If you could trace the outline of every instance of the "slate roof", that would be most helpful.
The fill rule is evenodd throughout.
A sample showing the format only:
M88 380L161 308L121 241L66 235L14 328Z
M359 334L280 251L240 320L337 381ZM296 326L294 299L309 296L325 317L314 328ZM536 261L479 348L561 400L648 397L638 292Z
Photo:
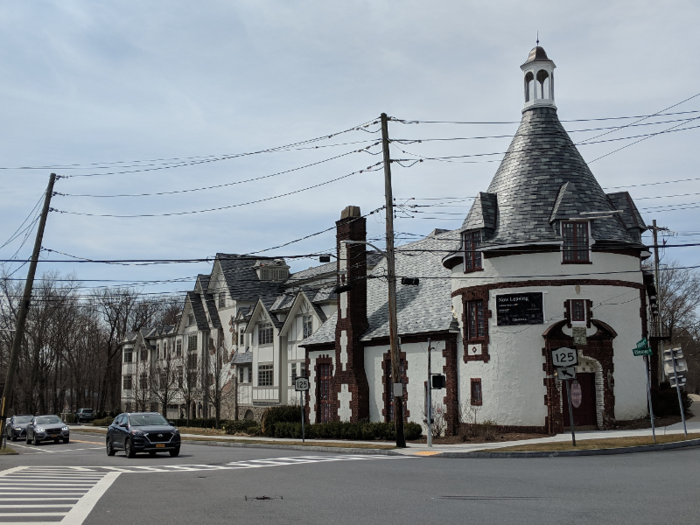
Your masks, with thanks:
M337 295L332 291L335 289L335 285L326 287L320 288L316 294L315 294L311 300L314 304L319 302L332 301L337 300Z
M615 207L598 183L558 119L556 109L548 107L536 107L524 111L520 126L486 193L495 195L497 203L496 227L492 236L488 236L482 244L484 248L511 245L539 243L561 243L561 237L552 220L560 218L571 218L579 215L582 211L597 212L613 211ZM639 246L638 241L627 230L619 216L592 220L592 236L595 241ZM484 197L480 194L469 213L464 225L477 224L480 216L482 221L491 216L492 210L483 208L491 205L491 197Z
M398 332L400 336L423 333L440 332L457 329L456 320L452 314L451 291L451 272L440 264L445 249L453 249L457 231L447 231L397 248L396 257ZM371 273L367 283L367 311L369 326L361 340L366 341L389 336L388 315L388 293L386 280L378 278L386 275L386 261L382 260ZM300 343L301 346L334 343L337 320L337 311L314 334ZM400 277L418 277L420 281L418 286L400 284Z
M646 230L646 225L641 216L631 196L628 192L618 192L608 194L608 196L616 210L620 210L624 212L619 216L628 231L636 229L642 230Z
M274 260L274 258L260 257L255 258L236 254L225 254L219 253L215 256L219 261L222 270L232 299L246 301L255 301L260 297L264 297L275 296L282 291L282 281L263 281L259 279L253 266L257 260Z
M212 325L215 329L221 328L221 324L216 303L212 294L204 294L205 304L209 314L209 318L211 319Z
M199 295L198 293L190 291L187 294L191 304L198 330L209 330L209 326L205 310Z
M335 277L335 273L337 269L337 262L331 262L294 273L284 282L285 286L296 285L298 282L318 278L329 273L331 277Z
M240 353L235 353L231 360L231 364L241 364L252 363L252 352L247 351Z

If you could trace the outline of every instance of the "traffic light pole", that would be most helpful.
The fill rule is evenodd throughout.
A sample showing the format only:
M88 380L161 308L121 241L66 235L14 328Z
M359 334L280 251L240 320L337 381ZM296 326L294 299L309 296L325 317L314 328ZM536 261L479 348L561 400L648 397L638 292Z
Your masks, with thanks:
M9 403L13 390L15 373L23 339L26 320L29 309L33 284L47 218L54 185L57 176L52 173L46 192L43 209L41 215L34 247L31 258L23 295L20 305L12 348L9 360L5 383L0 404L0 435L5 435L6 418Z
M400 360L398 349L398 331L396 297L396 285L395 262L393 218L393 198L391 178L388 127L388 116L382 112L381 117L381 125L385 182L386 220L386 240L388 295L389 326L390 332L390 349L394 402L394 413L396 440L396 447L405 448L406 444L404 435L403 412L403 385L401 381Z

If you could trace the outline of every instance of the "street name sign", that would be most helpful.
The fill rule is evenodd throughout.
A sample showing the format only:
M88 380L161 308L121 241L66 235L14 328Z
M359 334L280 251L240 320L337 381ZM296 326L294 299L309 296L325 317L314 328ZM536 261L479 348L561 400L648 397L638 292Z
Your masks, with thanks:
M649 347L647 338L644 338L638 342L633 350L633 356L652 356L652 349Z
M565 368L572 367L578 365L578 355L576 350L570 348L562 347L551 352L552 360L554 367L559 368Z
M295 379L295 390L298 391L308 391L309 389L309 382L308 378L302 377L300 377Z

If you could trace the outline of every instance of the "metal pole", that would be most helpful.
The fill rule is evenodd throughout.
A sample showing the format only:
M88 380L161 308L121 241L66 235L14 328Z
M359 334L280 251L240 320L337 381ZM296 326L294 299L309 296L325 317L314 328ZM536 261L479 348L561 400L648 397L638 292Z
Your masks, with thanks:
M403 386L401 382L400 363L397 338L398 334L396 302L396 286L393 217L393 199L391 179L388 128L388 116L382 112L381 117L381 123L385 185L386 217L386 241L389 319L390 337L390 349L394 398L394 413L396 436L396 446L400 448L406 448L403 424Z
M302 429L302 441L304 444L305 440L305 420L304 407L304 403L305 391L300 391L301 403L301 407Z
M574 423L572 407L570 391L570 380L565 380L566 388L569 413L570 424L572 436L572 441L574 448L576 445L574 426Z
M653 439L653 442L656 443L655 430L655 426L653 410L651 394L650 387L650 378L649 361L648 356L644 356L644 360L646 373L647 385L647 393L651 423Z
M23 295L18 315L13 343L8 365L7 373L0 406L0 434L5 435L6 412L13 391L15 371L18 365L18 360L31 298L32 289L47 217L53 192L53 187L57 176L52 173L48 184L34 247L32 253Z
M431 372L431 341L428 337L428 372L427 395L427 422L428 428L427 441L428 447L432 447L432 409L431 380L432 373Z
M671 349L671 353L673 366L674 376L680 411L682 419L684 429L684 433L687 438L687 431L685 418L684 411L678 378L676 366L675 349Z

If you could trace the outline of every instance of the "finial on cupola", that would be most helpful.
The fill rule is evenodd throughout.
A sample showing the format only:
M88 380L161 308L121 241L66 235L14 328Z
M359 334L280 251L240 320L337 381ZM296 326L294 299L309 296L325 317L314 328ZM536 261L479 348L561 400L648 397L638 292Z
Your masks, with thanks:
M523 110L524 111L534 107L551 107L556 109L554 102L554 91L553 72L556 66L553 61L548 58L544 49L539 46L539 34L537 31L536 43L536 47L531 50L525 63L521 66L524 76L524 90L525 102Z

